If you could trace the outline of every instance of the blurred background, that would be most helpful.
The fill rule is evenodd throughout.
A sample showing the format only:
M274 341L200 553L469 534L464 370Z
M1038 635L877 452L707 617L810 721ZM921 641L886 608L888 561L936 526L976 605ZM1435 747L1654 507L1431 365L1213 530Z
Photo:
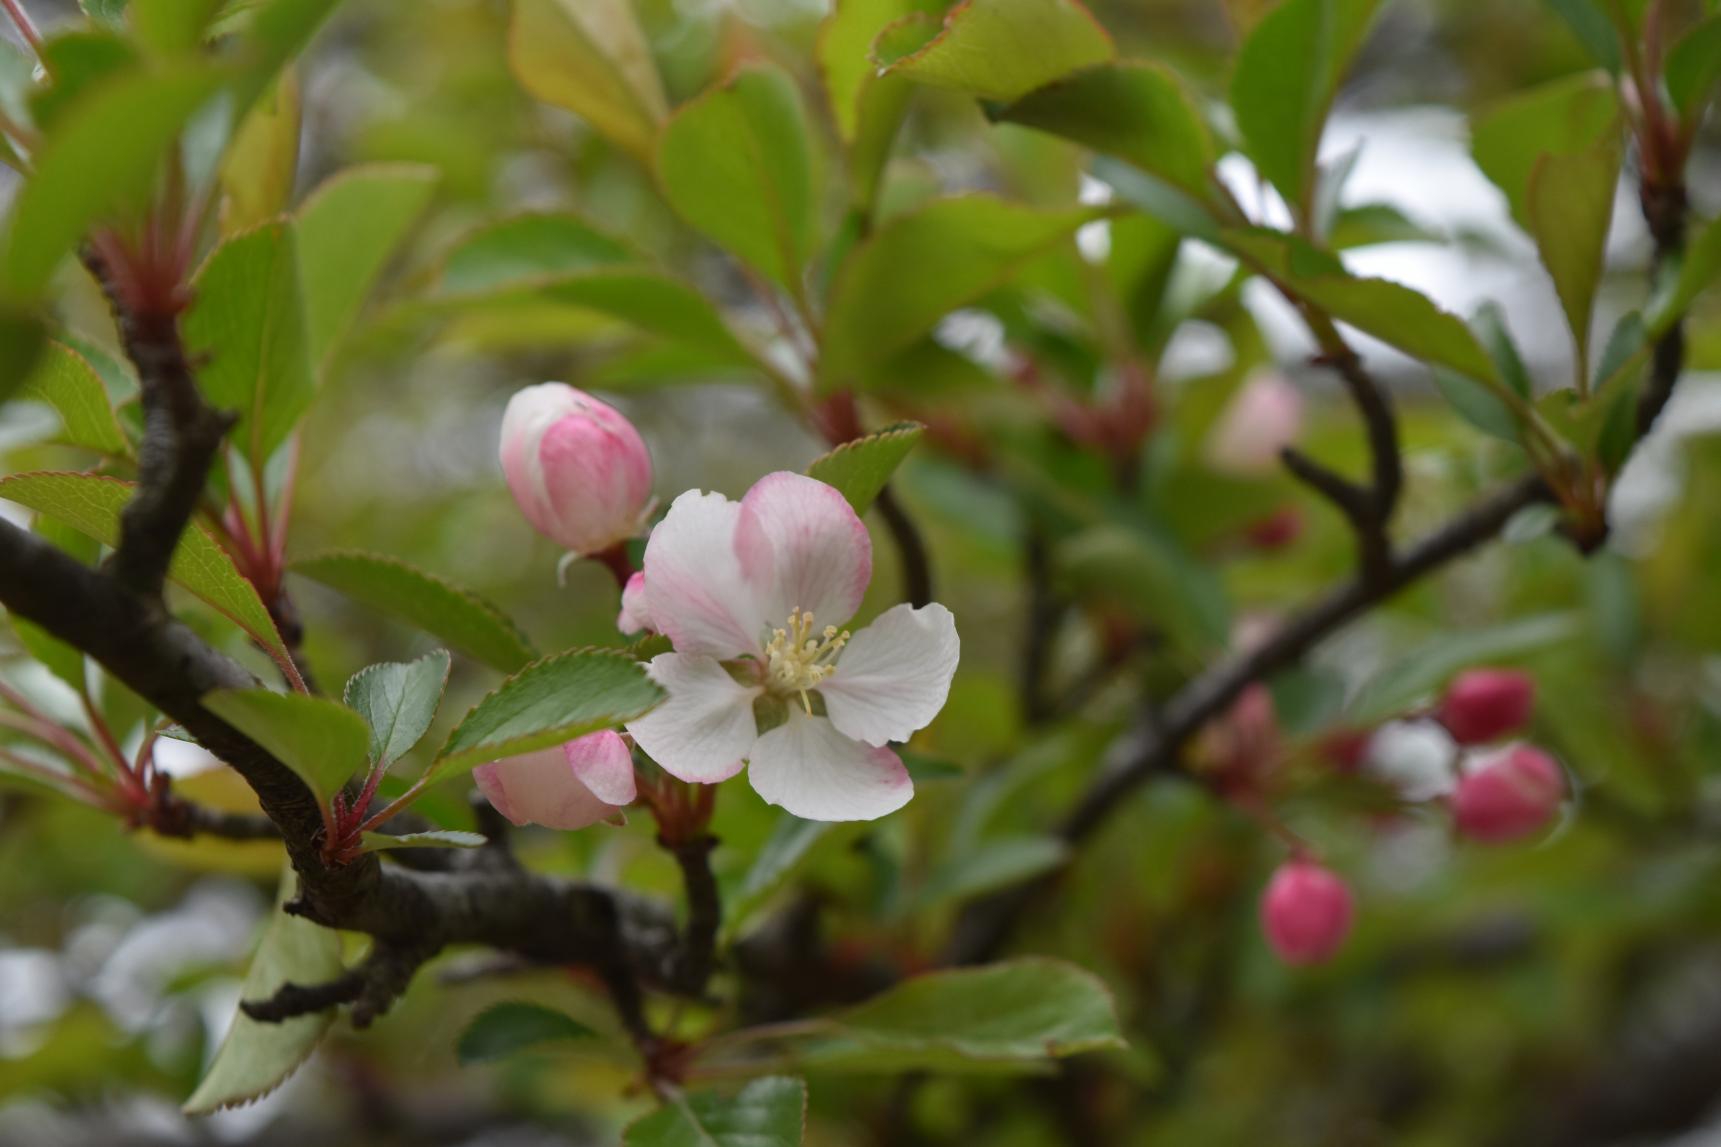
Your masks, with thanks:
M1530 514L1497 546L1404 595L1273 685L1290 756L1276 806L1356 887L1359 929L1336 962L1300 972L1274 962L1256 928L1256 898L1283 847L1205 787L1166 777L1132 800L1017 935L1017 949L1063 955L1101 974L1117 995L1132 1049L1070 1060L1048 1078L936 1080L905 1092L891 1079L814 1078L809 1143L1238 1145L1721 1144L1721 535L1721 313L1692 325L1691 373L1614 496L1615 539L1587 563ZM559 585L556 550L518 517L495 460L501 407L518 386L555 377L604 394L634 418L654 450L661 497L695 486L740 495L760 473L805 466L823 447L752 381L656 359L589 314L556 307L447 313L423 302L443 250L478 223L527 208L577 209L681 270L761 333L768 323L729 266L671 216L641 170L568 115L527 98L507 69L505 0L348 0L297 72L304 107L298 197L354 162L413 162L441 172L439 196L323 389L308 426L292 553L358 546L440 572L503 604L544 649L614 641L615 592L602 569L576 565ZM1194 668L1183 650L1128 649L1088 671L1124 619L1158 624L1220 586L1223 629L1270 617L1342 577L1352 557L1344 522L1277 473L1220 476L1200 450L1223 406L1248 381L1284 376L1306 397L1301 437L1325 458L1361 459L1354 419L1281 303L1252 288L1230 298L1224 259L1186 243L1170 268L1151 366L1167 421L1147 464L1164 478L1153 510L1195 562L1154 568L1092 533L1060 539L1054 578L1071 614L1034 669L1073 705L1051 718L1027 711L1021 692L1033 473L1060 484L1084 464L1048 441L1043 412L1007 376L1032 357L1078 393L1098 374L1079 321L1035 301L1057 270L947 321L940 338L997 383L982 395L952 394L1003 460L971 466L956 435L936 435L903 472L901 498L928 534L940 598L958 615L965 655L948 710L914 748L942 765L902 816L821 840L779 914L817 913L819 942L859 985L933 960L959 906L998 882L953 864L967 850L1037 832L1093 771L1143 689L1166 689ZM269 845L164 843L40 792L0 787L0 1145L335 1144L609 1144L645 1101L627 1094L627 1062L549 1055L460 1069L452 1047L466 1020L499 998L547 999L602 1021L603 1001L558 976L486 977L465 953L440 961L372 1032L336 1032L283 1090L252 1106L192 1122L177 1114L225 1029L279 870ZM1389 4L1336 109L1322 153L1358 152L1347 203L1396 209L1347 266L1412 284L1461 314L1497 299L1539 379L1563 377L1571 354L1552 290L1503 200L1468 159L1467 114L1495 99L1589 66L1574 35L1540 0L1397 0ZM1472 663L1522 665L1541 687L1532 737L1565 763L1578 787L1560 827L1536 845L1490 850L1456 842L1445 819L1324 764L1314 746L1373 696L1376 722L1424 701L1446 673ZM977 188L1048 204L1095 196L1077 149L984 119L971 101L922 92L891 170L886 202ZM817 108L811 53L823 0L638 0L672 103L694 95L748 56L791 66ZM1399 524L1412 533L1517 465L1510 451L1454 417L1423 371L1372 344L1365 348L1401 397L1411 487ZM1222 95L1241 20L1264 0L1094 0L1125 55L1167 61L1205 95ZM311 662L326 682L432 645L308 582L297 588ZM529 863L674 895L675 869L641 826L521 836ZM1622 184L1602 321L1642 302L1649 245L1629 185ZM50 437L52 415L17 402L0 411L0 449L8 472L87 465ZM773 820L751 791L730 785L719 807L720 874L744 873ZM1425 727L1387 723L1370 747L1379 773L1446 753ZM243 800L237 781L188 745L172 761L184 791L217 804ZM1701 216L1721 208L1713 123L1689 179ZM113 340L94 290L67 277L68 309L94 340ZM938 396L906 380L901 404L884 395L874 422L907 413L937 424ZM3 671L46 706L71 702L14 650ZM880 532L871 610L898 599L894 553ZM464 665L451 685L456 701L476 699L494 679ZM78 17L71 3L29 2L44 28ZM1089 257L1127 239L1099 224L1079 238ZM1286 509L1297 523L1289 540L1250 532ZM468 815L455 791L429 811L453 825ZM13 91L29 74L15 50L4 54ZM1245 166L1233 182L1247 203L1262 196Z

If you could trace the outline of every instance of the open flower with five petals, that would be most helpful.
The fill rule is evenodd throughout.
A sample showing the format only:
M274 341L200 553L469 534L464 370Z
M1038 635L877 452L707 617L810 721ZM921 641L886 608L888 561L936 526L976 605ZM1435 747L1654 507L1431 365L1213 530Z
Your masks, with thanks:
M653 627L671 639L675 651L654 657L648 671L669 695L656 709L627 727L638 744L668 772L690 783L718 783L748 767L751 785L765 799L804 819L866 821L896 811L912 797L912 781L890 743L903 741L932 720L944 704L960 653L953 615L941 605L895 606L853 635L841 628L858 610L872 573L871 540L855 512L835 488L799 474L780 472L764 476L739 502L694 490L679 496L652 535L644 559L644 598Z

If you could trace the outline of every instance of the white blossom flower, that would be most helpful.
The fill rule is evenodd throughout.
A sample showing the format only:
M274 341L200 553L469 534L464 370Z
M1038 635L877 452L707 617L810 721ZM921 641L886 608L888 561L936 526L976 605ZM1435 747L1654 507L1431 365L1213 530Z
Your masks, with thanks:
M668 772L691 783L717 783L748 767L751 784L765 800L805 819L874 820L903 806L912 796L912 782L889 742L903 741L930 722L944 705L959 656L959 642L952 613L941 605L895 606L854 634L840 628L858 609L871 576L871 543L864 526L838 490L802 475L780 472L761 478L740 502L693 490L679 496L652 535L644 559L645 597L652 625L671 640L675 651L654 657L648 671L669 695L659 707L627 727L639 745Z

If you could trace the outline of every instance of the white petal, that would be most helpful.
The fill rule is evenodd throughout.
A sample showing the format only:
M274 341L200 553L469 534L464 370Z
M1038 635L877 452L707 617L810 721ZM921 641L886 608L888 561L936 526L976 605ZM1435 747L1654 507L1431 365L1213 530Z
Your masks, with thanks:
M575 830L606 820L633 798L630 782L626 800L606 800L586 785L571 765L569 752L578 741L568 745L542 750L483 765L473 772L475 781L490 803L514 825L537 824L554 829ZM589 741L603 737L614 738L613 745L597 743L581 748L581 756L613 758L616 747L627 760L627 749L614 732L581 739ZM609 796L620 796L620 787L609 785ZM631 781L631 760L627 761L628 775Z
M734 544L742 507L719 494L687 491L676 498L664 520L654 529L644 555L645 593L650 619L680 652L728 659L757 650L767 621L757 595L744 577Z
M637 790L631 750L617 732L606 730L571 741L562 746L567 764L579 781L601 800L612 806L626 806L636 800Z
M903 807L913 795L913 783L898 756L889 749L871 747L845 737L827 719L808 716L791 706L787 723L762 735L752 749L748 779L762 798L803 819L830 821L873 820Z
M905 604L892 607L854 637L841 654L835 674L820 686L831 722L844 734L874 746L907 739L912 733L930 723L944 705L959 658L960 644L952 613L943 606L935 603L916 609Z
M744 686L732 679L720 663L712 658L669 653L657 656L649 663L648 673L669 695L656 709L626 726L641 748L671 774L687 782L714 783L736 775L758 735L751 704L762 688Z
M821 625L840 624L855 615L872 574L871 541L865 527L843 496L828 484L791 472L777 472L760 479L745 495L735 543L744 574L758 592L766 619L772 626L781 626L794 608L812 612Z
M620 595L620 607L617 619L617 628L621 633L630 634L646 631L656 632L656 628L652 621L646 596L644 573L636 570L629 578Z

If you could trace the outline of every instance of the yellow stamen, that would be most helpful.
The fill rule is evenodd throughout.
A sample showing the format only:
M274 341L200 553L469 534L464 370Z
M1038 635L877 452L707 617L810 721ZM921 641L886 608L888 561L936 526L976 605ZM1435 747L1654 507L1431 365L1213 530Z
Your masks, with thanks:
M765 676L767 687L780 696L799 695L803 707L810 716L812 709L809 692L834 673L836 657L851 635L831 625L816 630L813 614L797 606L788 617L786 628L773 628L771 640L765 648L766 662Z

